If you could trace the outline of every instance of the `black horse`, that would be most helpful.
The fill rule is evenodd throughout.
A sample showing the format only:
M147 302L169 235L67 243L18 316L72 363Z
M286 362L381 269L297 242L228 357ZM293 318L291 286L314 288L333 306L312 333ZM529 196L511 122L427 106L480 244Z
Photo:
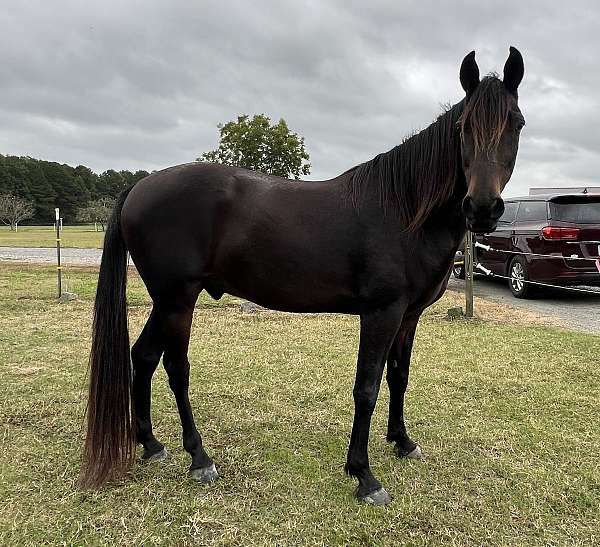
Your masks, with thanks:
M202 482L212 482L219 476L196 428L188 395L190 365L187 357L192 317L198 294L204 289L216 300L227 292L273 309L291 312L331 312L360 315L360 339L354 395L355 412L345 471L358 479L357 497L371 504L385 504L391 499L369 468L368 434L386 362L390 399L387 435L398 456L420 458L421 449L407 434L402 413L415 329L423 310L443 295L455 253L468 228L475 232L492 232L504 208L500 194L512 174L524 119L518 107L517 90L524 73L522 55L512 47L501 80L493 74L480 80L474 51L465 57L459 73L466 97L437 118L428 128L406 139L403 143L331 180L316 182L290 181L233 167L193 162L152 174L121 195L107 230L95 304L85 458L80 484L93 488L123 474L134 458L136 442L144 446L143 460L161 460L168 454L153 434L150 415L151 379L162 355L181 418L184 448L192 457L190 476ZM153 309L142 333L130 351L125 296L128 250L153 300Z

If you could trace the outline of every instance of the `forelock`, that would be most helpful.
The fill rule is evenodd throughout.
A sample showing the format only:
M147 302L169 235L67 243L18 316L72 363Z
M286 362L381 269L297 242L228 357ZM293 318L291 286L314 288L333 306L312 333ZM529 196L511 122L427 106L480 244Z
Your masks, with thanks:
M491 74L483 78L467 101L459 121L461 135L468 126L473 136L476 154L482 151L487 152L494 150L498 145L508 122L508 117L511 109L512 97L497 74Z

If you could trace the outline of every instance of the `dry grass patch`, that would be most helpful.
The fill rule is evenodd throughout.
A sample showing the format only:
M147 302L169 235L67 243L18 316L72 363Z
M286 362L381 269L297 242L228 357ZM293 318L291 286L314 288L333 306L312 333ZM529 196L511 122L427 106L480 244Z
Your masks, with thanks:
M558 318L540 314L520 308L515 307L505 304L499 304L480 297L474 297L474 304L475 316L479 319L489 322L500 323L528 324L553 326L558 327L566 327L565 323ZM465 298L463 293L458 291L448 290L444 297L451 307L460 306L464 309L465 305Z

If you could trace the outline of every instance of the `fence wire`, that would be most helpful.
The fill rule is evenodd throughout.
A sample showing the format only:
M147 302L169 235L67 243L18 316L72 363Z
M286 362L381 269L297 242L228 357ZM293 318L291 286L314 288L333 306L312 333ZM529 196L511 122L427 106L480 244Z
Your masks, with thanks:
M492 271L484 267L479 263L475 264L475 268L489 277L510 280L508 281L516 280L533 285L546 287L561 290L574 292L591 294L597 297L600 297L600 290L598 291L576 287L570 287L555 285L518 278L501 275L493 273Z
M483 249L487 251L494 252L517 255L531 256L535 257L555 259L574 260L580 260L595 261L600 260L600 256L594 257L581 257L577 255L570 256L558 255L553 255L534 253L529 253L518 251L514 251L499 249L483 244L479 242L475 242L475 247Z
M497 274L486 268L481 263L476 262L473 269L484 274L488 277L508 280L511 281L515 280L532 285L572 292L590 294L596 297L600 297L600 290L596 290L584 288L563 286L523 279ZM579 260L594 261L600 276L600 256L596 257L582 257L575 255L567 257L563 255L553 255L497 249L491 246L475 241L473 247L482 249L489 252L494 252L522 256L530 256L538 258L543 258L567 260ZM465 265L465 260L454 261L454 265ZM595 244L600 242L590 242Z

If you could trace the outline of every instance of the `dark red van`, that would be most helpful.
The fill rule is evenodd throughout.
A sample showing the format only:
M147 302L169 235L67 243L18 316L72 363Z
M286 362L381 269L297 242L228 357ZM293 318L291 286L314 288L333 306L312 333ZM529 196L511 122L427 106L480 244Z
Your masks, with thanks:
M476 236L476 241L498 250L513 251L508 253L476 248L476 261L495 274L510 277L508 284L515 297L526 298L536 291L536 286L523 281L528 280L555 285L600 285L600 270L595 260L577 260L600 256L600 194L582 194L564 195L536 195L525 197L505 199L505 211L493 233ZM530 257L526 253L557 256L561 258ZM453 270L456 276L465 276L458 263Z

